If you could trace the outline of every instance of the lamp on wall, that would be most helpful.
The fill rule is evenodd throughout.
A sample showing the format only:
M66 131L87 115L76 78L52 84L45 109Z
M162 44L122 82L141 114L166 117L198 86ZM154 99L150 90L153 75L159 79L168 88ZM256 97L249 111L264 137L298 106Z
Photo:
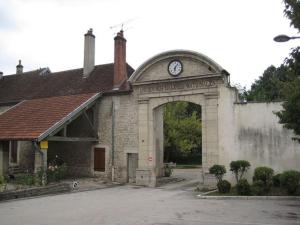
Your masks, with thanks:
M294 36L290 37L286 35L279 35L273 38L273 40L277 42L286 42L292 39L299 39L300 37L300 36Z

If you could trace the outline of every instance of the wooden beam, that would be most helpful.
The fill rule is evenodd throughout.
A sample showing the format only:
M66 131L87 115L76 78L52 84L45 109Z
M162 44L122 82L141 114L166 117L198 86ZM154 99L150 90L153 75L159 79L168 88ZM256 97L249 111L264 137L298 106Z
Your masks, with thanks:
M83 114L87 121L89 125L92 130L94 135L96 136L94 137L98 137L98 135L97 131L96 131L93 123L88 116L85 110L83 113Z
M98 142L99 140L100 139L89 137L64 137L56 136L52 136L47 138L48 141L56 141L73 142Z

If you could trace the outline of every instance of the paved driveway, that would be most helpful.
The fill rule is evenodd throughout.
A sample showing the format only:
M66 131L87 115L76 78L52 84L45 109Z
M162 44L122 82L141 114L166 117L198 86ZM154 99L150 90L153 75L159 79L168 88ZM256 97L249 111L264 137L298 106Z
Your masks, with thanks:
M179 225L269 225L300 224L300 201L250 200L208 200L196 199L194 192L177 189L175 190L156 188L139 188L132 186L119 186L111 188L68 194L57 195L24 200L19 200L0 203L0 225L7 225L111 225Z

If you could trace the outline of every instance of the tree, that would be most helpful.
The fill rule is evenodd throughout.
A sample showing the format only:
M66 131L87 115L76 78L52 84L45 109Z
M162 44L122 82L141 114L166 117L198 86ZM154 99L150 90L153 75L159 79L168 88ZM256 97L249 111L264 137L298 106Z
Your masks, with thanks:
M220 165L217 164L213 165L213 166L209 168L209 173L214 175L218 182L218 184L221 180L222 181L224 174L225 176L226 170L226 169L224 165Z
M298 79L293 82L289 82L285 84L285 88L286 100L283 104L283 110L280 111L275 114L279 117L279 123L283 124L285 128L292 129L295 133L296 135L300 135L300 79ZM300 141L300 139L295 137L296 140Z
M176 161L176 158L182 156L186 157L192 153L196 153L201 154L201 148L202 144L201 137L202 133L201 118L201 106L187 102L173 102L167 104L164 110L164 138L165 160L168 161Z
M246 93L246 97L248 101L268 101L266 102L277 100L282 100L283 98L282 87L282 82L286 79L285 74L285 67L281 67L277 68L274 66L269 66L264 72L262 76L260 76L258 80L254 80L256 81L251 85L251 90Z
M290 25L299 30L300 30L300 4L299 0L285 0L283 1L285 6L284 13L287 18L291 20Z
M286 64L289 80L289 81L285 83L283 88L285 97L285 101L283 104L283 110L277 113L280 120L279 122L285 126L286 128L294 130L296 135L300 135L300 75L300 48L298 47L293 49L289 57L285 61L285 66ZM284 0L285 7L284 12L285 16L290 19L290 26L292 26L300 31L300 0ZM296 139L300 142L300 138L294 138Z
M243 176L247 171L250 167L251 166L249 162L245 160L238 160L236 161L232 161L230 164L230 172L231 170L234 174L236 179L237 184L243 177Z
M245 92L245 95L248 101L266 101L283 100L283 110L275 114L279 117L279 123L283 124L285 127L294 131L296 135L300 135L300 60L300 47L292 49L291 53L279 67L270 66L264 73L251 87L250 91ZM290 25L300 31L300 0L283 0L285 7L284 12L285 16L290 20ZM300 142L300 138L296 137L294 138Z

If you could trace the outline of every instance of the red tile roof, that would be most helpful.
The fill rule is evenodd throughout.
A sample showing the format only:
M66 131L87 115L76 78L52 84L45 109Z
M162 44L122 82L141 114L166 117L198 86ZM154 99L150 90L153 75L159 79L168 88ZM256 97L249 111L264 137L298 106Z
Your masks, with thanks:
M101 92L103 93L112 91L113 87L114 64L105 64L101 65L96 65L94 69L88 77L89 78L83 78L83 68L46 74L41 75L42 70L38 70L22 73L24 74L4 76L0 80L0 103L15 102L23 100L42 98L57 96L70 95L86 93L96 93ZM121 86L120 91L130 90L130 85L126 82ZM129 77L132 74L134 70L127 63L127 73Z
M88 94L84 94L64 96L37 99L31 100L27 100L23 101L10 109L4 113L0 117L0 140L37 140L43 134L48 131L60 122L67 116L69 115L80 107L85 107L85 104L92 99L94 99L100 94L90 93Z

